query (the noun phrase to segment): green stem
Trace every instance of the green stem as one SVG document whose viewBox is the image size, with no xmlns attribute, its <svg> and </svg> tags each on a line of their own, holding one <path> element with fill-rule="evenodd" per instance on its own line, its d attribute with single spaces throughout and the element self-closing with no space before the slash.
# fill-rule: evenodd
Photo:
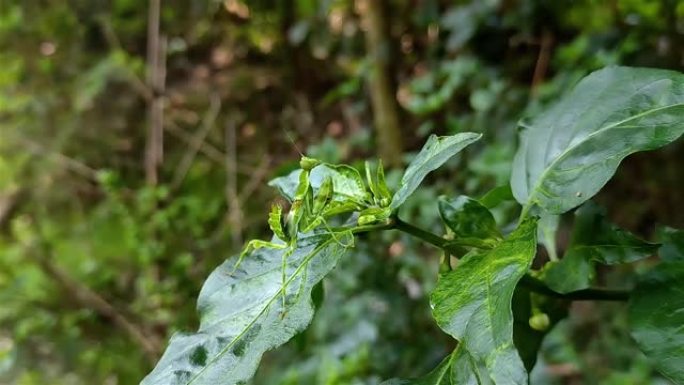
<svg viewBox="0 0 684 385">
<path fill-rule="evenodd" d="M 617 301 L 627 301 L 631 292 L 620 290 L 598 289 L 587 289 L 566 293 L 557 293 L 550 288 L 542 281 L 527 274 L 521 279 L 520 284 L 529 290 L 536 293 L 555 298 L 570 300 L 594 300 Z M 421 229 L 403 221 L 398 218 L 394 218 L 394 225 L 390 227 L 404 232 L 414 236 L 428 243 L 455 255 L 462 255 L 461 248 L 456 249 L 453 244 L 450 245 L 448 240 L 442 238 L 433 233 Z"/>
<path fill-rule="evenodd" d="M 394 228 L 403 232 L 407 233 L 420 239 L 424 241 L 446 251 L 450 252 L 448 243 L 449 241 L 432 233 L 414 226 L 410 224 L 405 222 L 398 218 L 395 218 Z"/>
<path fill-rule="evenodd" d="M 552 290 L 542 281 L 528 274 L 521 279 L 520 284 L 529 290 L 536 293 L 555 298 L 578 301 L 587 300 L 620 301 L 628 301 L 631 292 L 627 290 L 618 290 L 591 288 L 565 293 L 559 293 Z"/>
</svg>

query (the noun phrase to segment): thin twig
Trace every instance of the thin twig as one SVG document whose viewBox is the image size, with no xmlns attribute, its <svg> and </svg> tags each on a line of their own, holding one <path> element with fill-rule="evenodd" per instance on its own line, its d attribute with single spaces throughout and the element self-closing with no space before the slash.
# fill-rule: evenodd
<svg viewBox="0 0 684 385">
<path fill-rule="evenodd" d="M 145 83 L 135 72 L 131 70 L 129 66 L 122 66 L 126 74 L 126 78 L 131 86 L 146 102 L 151 103 L 154 98 L 154 94 L 150 88 Z M 100 18 L 100 26 L 103 34 L 110 48 L 116 51 L 124 52 L 124 49 L 109 20 L 105 18 Z"/>
<path fill-rule="evenodd" d="M 246 202 L 258 188 L 266 177 L 270 168 L 271 159 L 269 155 L 265 153 L 265 155 L 261 157 L 261 160 L 259 164 L 256 168 L 251 174 L 250 180 L 246 183 L 240 192 L 239 197 L 240 205 L 244 205 Z"/>
<path fill-rule="evenodd" d="M 30 139 L 24 138 L 18 138 L 20 144 L 27 148 L 29 152 L 39 156 L 45 156 L 67 169 L 72 171 L 85 178 L 92 181 L 97 181 L 97 170 L 94 169 L 80 161 L 63 154 L 47 148 L 41 144 Z"/>
<path fill-rule="evenodd" d="M 174 176 L 172 183 L 172 189 L 176 189 L 180 186 L 188 172 L 198 152 L 202 146 L 215 123 L 221 108 L 221 104 L 220 97 L 214 93 L 210 97 L 210 105 L 202 120 L 201 126 L 197 133 L 190 140 L 188 144 L 188 148 L 181 160 Z"/>
<path fill-rule="evenodd" d="M 230 116 L 225 127 L 226 176 L 226 199 L 228 210 L 228 219 L 231 229 L 231 235 L 234 246 L 242 244 L 242 218 L 243 216 L 237 190 L 237 155 L 236 132 L 236 116 Z"/>
<path fill-rule="evenodd" d="M 149 338 L 149 334 L 140 327 L 131 321 L 120 311 L 92 289 L 72 277 L 57 265 L 53 263 L 49 256 L 34 256 L 33 257 L 36 261 L 43 272 L 58 283 L 81 307 L 91 309 L 103 316 L 111 320 L 118 327 L 125 331 L 133 341 L 140 345 L 148 359 L 152 363 L 156 362 L 161 350 L 161 345 L 159 341 L 153 338 Z M 43 246 L 44 250 L 48 247 Z"/>
</svg>

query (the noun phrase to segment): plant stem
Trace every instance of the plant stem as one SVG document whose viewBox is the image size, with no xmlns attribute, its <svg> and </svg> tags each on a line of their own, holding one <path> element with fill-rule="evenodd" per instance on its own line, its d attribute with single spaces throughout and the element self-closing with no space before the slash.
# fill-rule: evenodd
<svg viewBox="0 0 684 385">
<path fill-rule="evenodd" d="M 520 284 L 532 292 L 554 298 L 570 300 L 593 300 L 616 301 L 627 301 L 631 292 L 622 290 L 596 289 L 587 289 L 566 293 L 557 293 L 550 288 L 542 281 L 527 274 L 521 279 Z M 428 243 L 455 255 L 461 255 L 461 250 L 457 249 L 452 245 L 448 245 L 449 241 L 440 237 L 435 234 L 419 228 L 405 222 L 398 218 L 394 218 L 394 225 L 386 228 L 393 228 L 404 232 L 414 236 Z"/>
<path fill-rule="evenodd" d="M 618 290 L 591 288 L 565 293 L 559 293 L 552 290 L 542 281 L 528 274 L 526 274 L 519 283 L 529 290 L 536 293 L 555 298 L 578 301 L 587 300 L 620 301 L 628 301 L 631 292 L 627 290 Z"/>
<path fill-rule="evenodd" d="M 402 231 L 418 238 L 437 247 L 446 251 L 449 251 L 448 240 L 438 236 L 435 234 L 419 228 L 405 222 L 398 218 L 395 218 L 394 227 L 396 229 Z"/>
</svg>

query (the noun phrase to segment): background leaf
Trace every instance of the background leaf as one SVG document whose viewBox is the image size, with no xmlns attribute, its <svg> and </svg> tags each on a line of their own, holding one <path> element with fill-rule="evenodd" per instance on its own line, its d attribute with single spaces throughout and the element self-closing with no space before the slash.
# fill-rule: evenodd
<svg viewBox="0 0 684 385">
<path fill-rule="evenodd" d="M 335 266 L 345 249 L 329 235 L 315 235 L 299 240 L 299 246 L 287 261 L 288 284 L 285 293 L 285 309 L 282 302 L 281 263 L 284 250 L 263 248 L 246 257 L 236 272 L 231 276 L 236 258 L 231 258 L 214 271 L 206 281 L 198 298 L 198 307 L 201 317 L 200 329 L 194 334 L 177 334 L 172 338 L 166 351 L 153 371 L 142 381 L 141 385 L 188 385 L 243 384 L 252 377 L 264 352 L 281 345 L 308 326 L 313 316 L 312 289 Z"/>
<path fill-rule="evenodd" d="M 479 200 L 483 205 L 489 209 L 496 207 L 502 203 L 506 201 L 510 201 L 514 200 L 514 199 L 510 185 L 506 185 L 498 186 L 492 189 L 482 196 Z"/>
<path fill-rule="evenodd" d="M 575 212 L 575 221 L 569 246 L 564 256 L 559 262 L 551 263 L 545 272 L 545 281 L 553 290 L 564 293 L 589 287 L 594 275 L 593 263 L 597 262 L 608 265 L 632 262 L 650 256 L 658 250 L 659 244 L 643 241 L 627 231 L 621 229 L 607 221 L 604 210 L 592 202 L 588 202 Z"/>
<path fill-rule="evenodd" d="M 523 123 L 519 149 L 515 157 L 511 179 L 512 190 L 518 202 L 524 205 L 537 205 L 553 214 L 561 214 L 579 205 L 596 194 L 613 175 L 623 158 L 635 152 L 656 149 L 676 140 L 684 131 L 684 75 L 675 71 L 619 67 L 609 67 L 593 73 L 586 77 L 557 104 L 527 124 Z"/>
<path fill-rule="evenodd" d="M 404 380 L 394 379 L 383 382 L 382 385 L 449 385 L 453 384 L 451 371 L 454 354 L 451 354 L 443 360 L 438 367 L 428 374 L 421 378 L 410 380 Z"/>
<path fill-rule="evenodd" d="M 434 317 L 441 328 L 458 340 L 461 345 L 454 363 L 459 369 L 454 371 L 457 375 L 455 383 L 472 383 L 473 378 L 481 378 L 483 383 L 490 381 L 497 384 L 527 384 L 527 375 L 524 365 L 513 344 L 513 317 L 511 307 L 511 301 L 516 284 L 529 268 L 536 252 L 536 220 L 527 219 L 505 240 L 492 250 L 481 255 L 471 254 L 463 259 L 454 271 L 442 275 L 431 297 Z"/>
<path fill-rule="evenodd" d="M 440 198 L 438 206 L 440 215 L 445 224 L 453 231 L 457 241 L 491 248 L 502 239 L 501 234 L 497 227 L 496 222 L 493 216 L 486 207 L 476 200 L 466 196 L 460 196 L 453 199 L 448 199 L 444 197 Z"/>
<path fill-rule="evenodd" d="M 684 262 L 664 262 L 647 273 L 640 279 L 630 301 L 630 319 L 632 336 L 645 354 L 652 359 L 657 369 L 677 384 L 684 384 Z"/>
<path fill-rule="evenodd" d="M 419 153 L 409 165 L 401 180 L 400 187 L 398 191 L 394 194 L 390 207 L 393 211 L 399 208 L 418 187 L 427 174 L 443 165 L 446 161 L 470 144 L 480 139 L 482 135 L 475 133 L 461 133 L 451 136 L 445 136 L 439 137 L 435 135 L 431 135 Z"/>
<path fill-rule="evenodd" d="M 659 230 L 659 237 L 662 243 L 662 245 L 659 251 L 659 255 L 663 260 L 670 261 L 684 261 L 684 230 L 665 227 Z"/>
</svg>

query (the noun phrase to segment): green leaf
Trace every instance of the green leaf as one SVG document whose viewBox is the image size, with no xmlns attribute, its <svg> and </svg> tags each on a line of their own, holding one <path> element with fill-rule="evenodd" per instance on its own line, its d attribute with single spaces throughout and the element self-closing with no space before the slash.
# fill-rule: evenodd
<svg viewBox="0 0 684 385">
<path fill-rule="evenodd" d="M 653 362 L 656 368 L 664 375 L 677 384 L 684 384 L 684 262 L 663 262 L 641 277 L 630 299 L 629 311 L 631 334 L 640 348 Z"/>
<path fill-rule="evenodd" d="M 152 372 L 142 381 L 141 385 L 225 385 L 244 384 L 253 376 L 263 353 L 281 345 L 306 328 L 313 316 L 312 290 L 327 273 L 331 271 L 345 251 L 338 233 L 336 241 L 329 235 L 321 234 L 300 238 L 298 247 L 287 259 L 288 286 L 283 291 L 281 279 L 281 266 L 284 250 L 263 248 L 247 256 L 235 273 L 231 275 L 236 258 L 231 258 L 214 271 L 204 284 L 198 299 L 198 307 L 201 317 L 199 332 L 192 334 L 177 334 L 173 336 L 166 351 Z"/>
<path fill-rule="evenodd" d="M 659 244 L 643 241 L 632 234 L 615 226 L 606 220 L 604 210 L 592 202 L 588 202 L 575 212 L 575 221 L 568 249 L 562 259 L 558 262 L 549 264 L 545 271 L 544 279 L 548 286 L 555 291 L 562 293 L 583 289 L 589 287 L 594 275 L 593 263 L 597 262 L 608 265 L 632 262 L 650 256 L 658 250 Z"/>
<path fill-rule="evenodd" d="M 326 177 L 331 177 L 333 184 L 333 201 L 341 202 L 352 201 L 360 204 L 370 198 L 367 191 L 363 180 L 357 169 L 347 165 L 334 165 L 326 163 L 322 163 L 312 169 L 309 177 L 309 181 L 315 193 L 320 188 Z M 299 176 L 302 170 L 298 169 L 285 176 L 275 178 L 268 183 L 271 187 L 278 189 L 282 196 L 291 201 L 294 199 L 295 192 L 299 182 Z"/>
<path fill-rule="evenodd" d="M 482 135 L 475 133 L 460 133 L 455 135 L 439 137 L 432 135 L 428 138 L 427 142 L 409 165 L 401 180 L 399 189 L 393 196 L 390 208 L 394 211 L 401 206 L 418 187 L 424 178 L 432 171 L 438 168 L 468 145 L 480 139 Z"/>
<path fill-rule="evenodd" d="M 510 185 L 502 185 L 504 186 L 499 186 L 492 189 L 479 199 L 480 203 L 489 209 L 495 208 L 504 202 L 514 200 L 514 199 Z"/>
<path fill-rule="evenodd" d="M 511 302 L 515 286 L 528 270 L 536 252 L 536 220 L 527 219 L 505 240 L 492 250 L 482 254 L 470 254 L 461 261 L 455 270 L 441 275 L 437 285 L 431 296 L 433 315 L 441 328 L 459 341 L 460 345 L 454 363 L 456 376 L 453 382 L 459 384 L 466 383 L 527 384 L 527 374 L 523 363 L 514 346 L 513 339 L 513 318 Z"/>
<path fill-rule="evenodd" d="M 541 214 L 538 224 L 538 235 L 539 243 L 544 246 L 551 260 L 554 261 L 557 259 L 557 253 L 556 236 L 558 229 L 560 218 L 561 216 L 544 213 Z"/>
<path fill-rule="evenodd" d="M 268 182 L 268 185 L 277 189 L 281 195 L 287 199 L 291 202 L 295 199 L 294 198 L 295 192 L 299 183 L 299 177 L 302 171 L 301 169 L 297 169 L 287 174 L 287 175 L 275 178 Z"/>
<path fill-rule="evenodd" d="M 514 160 L 511 182 L 513 192 L 517 200 L 528 208 L 535 204 L 552 214 L 561 214 L 579 205 L 596 194 L 614 174 L 622 159 L 635 152 L 657 149 L 675 140 L 684 133 L 684 74 L 672 71 L 639 68 L 609 67 L 593 73 L 581 80 L 577 86 L 554 106 L 527 124 L 521 124 L 524 129 L 521 134 L 520 145 Z"/>
<path fill-rule="evenodd" d="M 668 261 L 684 261 L 684 230 L 666 227 L 659 229 L 659 238 L 661 239 L 662 243 L 659 254 L 662 259 Z"/>
<path fill-rule="evenodd" d="M 452 362 L 455 355 L 452 353 L 441 362 L 440 365 L 427 375 L 417 379 L 409 380 L 402 380 L 396 379 L 385 381 L 380 385 L 452 385 L 453 383 L 451 379 L 452 375 L 451 371 L 452 367 Z"/>
<path fill-rule="evenodd" d="M 497 227 L 495 219 L 488 209 L 476 200 L 466 196 L 460 196 L 454 199 L 449 199 L 441 197 L 438 204 L 440 214 L 444 222 L 453 232 L 457 240 L 460 244 L 471 245 L 478 247 L 491 248 L 501 241 L 502 237 Z"/>
</svg>

